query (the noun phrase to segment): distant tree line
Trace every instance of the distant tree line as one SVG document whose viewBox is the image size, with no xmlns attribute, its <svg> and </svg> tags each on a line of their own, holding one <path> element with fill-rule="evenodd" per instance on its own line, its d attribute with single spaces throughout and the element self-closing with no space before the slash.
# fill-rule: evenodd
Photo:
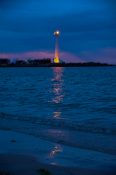
<svg viewBox="0 0 116 175">
<path fill-rule="evenodd" d="M 76 63 L 67 63 L 63 62 L 55 64 L 56 63 L 51 62 L 51 59 L 50 58 L 38 59 L 33 59 L 23 60 L 19 59 L 13 62 L 9 60 L 11 59 L 3 58 L 5 59 L 0 58 L 0 67 L 43 67 L 41 66 L 46 67 L 56 67 L 54 66 L 63 67 L 89 67 L 104 66 L 116 66 L 114 65 L 105 63 L 93 62 Z"/>
<path fill-rule="evenodd" d="M 19 65 L 32 65 L 47 64 L 51 64 L 51 59 L 50 58 L 42 59 L 33 59 L 23 60 L 19 59 L 14 62 L 10 61 L 11 60 L 6 58 L 4 59 L 0 58 L 0 66 L 14 65 L 18 66 Z"/>
<path fill-rule="evenodd" d="M 4 59 L 0 58 L 0 65 L 6 65 L 10 64 L 10 60 L 8 59 Z"/>
<path fill-rule="evenodd" d="M 43 64 L 50 64 L 51 63 L 51 59 L 47 58 L 48 59 L 40 59 L 28 60 L 28 63 L 31 64 L 36 64 L 34 65 Z"/>
</svg>

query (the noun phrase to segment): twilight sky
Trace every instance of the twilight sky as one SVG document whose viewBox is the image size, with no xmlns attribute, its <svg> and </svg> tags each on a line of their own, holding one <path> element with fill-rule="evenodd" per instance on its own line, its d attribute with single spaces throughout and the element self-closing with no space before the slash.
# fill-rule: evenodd
<svg viewBox="0 0 116 175">
<path fill-rule="evenodd" d="M 116 63 L 116 0 L 0 0 L 0 57 L 15 58 L 24 58 L 31 57 L 38 58 L 49 57 L 53 58 L 54 54 L 54 39 L 53 32 L 57 29 L 61 30 L 60 43 L 60 55 L 61 59 L 74 62 L 83 61 L 96 61 L 101 62 Z"/>
</svg>

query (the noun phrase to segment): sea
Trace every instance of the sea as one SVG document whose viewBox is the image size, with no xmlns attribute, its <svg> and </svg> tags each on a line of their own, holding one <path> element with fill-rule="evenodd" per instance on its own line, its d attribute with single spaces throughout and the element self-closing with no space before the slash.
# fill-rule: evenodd
<svg viewBox="0 0 116 175">
<path fill-rule="evenodd" d="M 77 67 L 73 68 L 53 67 L 40 67 L 0 68 L 0 129 L 3 130 L 12 131 L 25 134 L 30 135 L 42 140 L 54 143 L 54 147 L 51 151 L 50 156 L 50 160 L 46 159 L 46 161 L 67 166 L 74 166 L 81 165 L 90 166 L 90 161 L 105 162 L 107 164 L 116 165 L 116 66 L 110 67 Z M 44 152 L 44 158 L 47 153 Z"/>
</svg>

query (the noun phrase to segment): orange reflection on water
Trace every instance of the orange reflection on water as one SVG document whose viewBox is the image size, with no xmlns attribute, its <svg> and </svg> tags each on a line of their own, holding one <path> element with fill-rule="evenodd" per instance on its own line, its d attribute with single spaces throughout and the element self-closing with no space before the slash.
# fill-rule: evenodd
<svg viewBox="0 0 116 175">
<path fill-rule="evenodd" d="M 55 111 L 53 111 L 53 118 L 56 119 L 60 119 L 62 114 L 61 109 L 59 104 L 61 104 L 62 103 L 64 98 L 63 85 L 63 68 L 59 67 L 54 67 L 53 70 L 54 76 L 51 82 L 52 82 L 52 103 L 55 104 Z M 51 164 L 57 165 L 58 164 L 57 162 L 57 158 L 62 151 L 63 153 L 63 150 L 61 146 L 59 145 L 61 144 L 56 144 L 50 152 L 48 156 L 50 158 L 51 162 Z M 60 135 L 62 135 L 62 131 L 55 133 L 58 134 L 58 135 L 55 135 L 57 138 L 60 133 Z M 54 135 L 54 133 L 52 134 Z M 57 120 L 56 121 L 57 123 Z"/>
<path fill-rule="evenodd" d="M 53 112 L 53 114 L 54 118 L 59 119 L 61 116 L 61 112 L 59 111 L 60 112 L 57 111 L 55 112 Z"/>
<path fill-rule="evenodd" d="M 54 91 L 55 95 L 60 95 L 58 94 L 62 93 L 62 89 L 61 85 L 57 84 L 53 84 L 53 93 Z"/>
<path fill-rule="evenodd" d="M 54 158 L 58 153 L 62 152 L 62 147 L 59 145 L 55 145 L 55 146 L 51 151 L 49 155 L 50 158 Z"/>
<path fill-rule="evenodd" d="M 53 77 L 52 82 L 53 90 L 52 88 L 53 96 L 52 102 L 58 104 L 62 102 L 64 97 L 63 88 L 62 90 L 63 84 L 63 78 L 62 80 L 63 72 L 63 68 L 59 67 L 56 67 L 53 69 L 54 73 L 54 79 Z"/>
<path fill-rule="evenodd" d="M 61 67 L 54 67 L 53 70 L 54 76 L 52 80 L 52 92 L 53 96 L 52 101 L 56 106 L 57 109 L 57 105 L 62 103 L 64 98 L 63 85 L 63 68 Z M 57 110 L 56 108 L 56 111 L 53 112 L 53 117 L 57 119 L 60 119 L 61 117 L 62 112 L 61 111 L 59 108 L 59 105 Z"/>
<path fill-rule="evenodd" d="M 62 81 L 63 72 L 63 68 L 61 67 L 55 67 L 53 68 L 54 74 L 53 82 L 54 80 L 57 81 Z"/>
<path fill-rule="evenodd" d="M 62 101 L 64 96 L 63 95 L 59 95 L 59 96 L 54 97 L 53 102 L 57 104 L 58 104 Z"/>
</svg>

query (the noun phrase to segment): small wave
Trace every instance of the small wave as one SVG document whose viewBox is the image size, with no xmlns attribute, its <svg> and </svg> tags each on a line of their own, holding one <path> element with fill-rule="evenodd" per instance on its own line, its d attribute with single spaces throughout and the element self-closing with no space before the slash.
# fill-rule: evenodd
<svg viewBox="0 0 116 175">
<path fill-rule="evenodd" d="M 28 116 L 11 115 L 13 114 L 0 113 L 0 119 L 3 120 L 8 120 L 12 121 L 14 120 L 18 122 L 26 122 L 26 125 L 30 125 L 31 124 L 36 127 L 37 126 L 43 126 L 47 128 L 52 128 L 70 130 L 86 132 L 97 133 L 105 134 L 116 135 L 116 130 L 115 125 L 112 120 L 111 124 L 110 125 L 108 120 L 107 122 L 107 125 L 105 124 L 104 126 L 104 122 L 106 122 L 102 118 L 90 119 L 82 121 L 71 121 L 66 119 L 48 118 L 39 118 L 30 116 L 26 117 Z"/>
</svg>

